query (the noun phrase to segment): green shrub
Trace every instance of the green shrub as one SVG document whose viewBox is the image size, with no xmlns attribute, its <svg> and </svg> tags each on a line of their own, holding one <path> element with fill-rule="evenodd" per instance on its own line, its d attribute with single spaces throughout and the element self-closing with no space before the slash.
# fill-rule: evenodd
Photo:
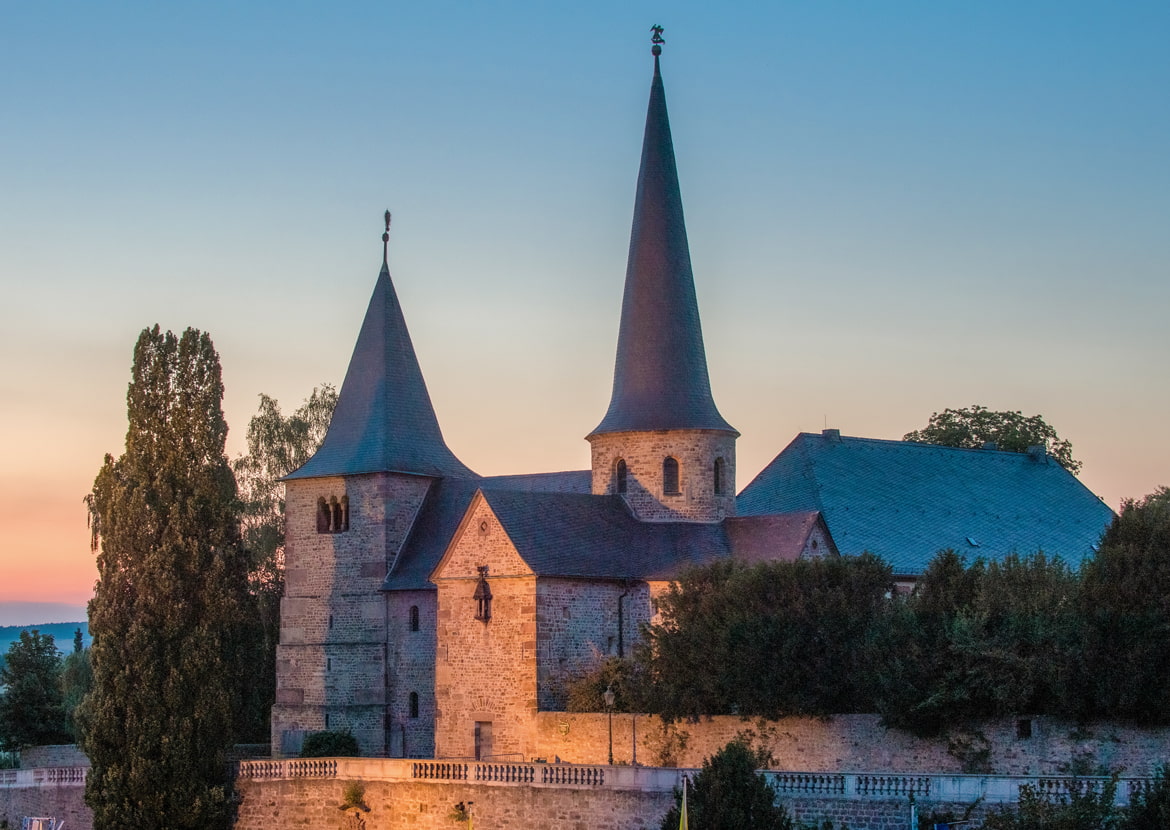
<svg viewBox="0 0 1170 830">
<path fill-rule="evenodd" d="M 301 758 L 336 757 L 355 757 L 361 754 L 357 741 L 349 731 L 331 731 L 327 730 L 309 734 L 305 738 L 300 755 Z"/>
</svg>

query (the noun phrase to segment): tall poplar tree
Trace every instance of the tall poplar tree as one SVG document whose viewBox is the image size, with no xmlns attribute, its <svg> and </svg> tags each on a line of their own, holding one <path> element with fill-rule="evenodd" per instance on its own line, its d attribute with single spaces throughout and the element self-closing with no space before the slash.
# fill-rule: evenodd
<svg viewBox="0 0 1170 830">
<path fill-rule="evenodd" d="M 221 408 L 223 387 L 219 359 L 208 335 L 189 328 L 179 337 L 155 327 L 143 331 L 136 344 L 128 401 L 128 428 L 125 451 L 118 459 L 107 455 L 88 499 L 100 577 L 89 610 L 94 686 L 82 708 L 82 746 L 93 764 L 85 792 L 97 829 L 132 827 L 147 830 L 227 827 L 231 815 L 226 755 L 233 742 L 239 701 L 241 619 L 246 612 L 247 563 L 240 546 L 236 483 L 224 452 L 227 428 Z"/>
</svg>

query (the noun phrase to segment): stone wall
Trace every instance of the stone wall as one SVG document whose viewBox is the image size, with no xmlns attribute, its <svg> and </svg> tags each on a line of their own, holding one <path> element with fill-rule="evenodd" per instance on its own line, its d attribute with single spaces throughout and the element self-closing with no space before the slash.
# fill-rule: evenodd
<svg viewBox="0 0 1170 830">
<path fill-rule="evenodd" d="M 24 769 L 56 767 L 77 767 L 90 765 L 88 759 L 76 744 L 54 745 L 28 747 L 20 752 L 20 766 Z"/>
<path fill-rule="evenodd" d="M 64 819 L 66 830 L 93 830 L 92 813 L 84 802 L 84 785 L 86 770 L 83 766 L 62 768 L 30 769 L 0 771 L 0 820 L 6 820 L 10 827 L 20 829 L 23 817 Z"/>
<path fill-rule="evenodd" d="M 511 757 L 518 760 L 530 754 L 524 743 L 528 724 L 537 711 L 537 684 L 536 577 L 517 552 L 481 493 L 474 500 L 435 576 L 438 591 L 437 650 L 435 674 L 436 709 L 435 752 L 441 758 Z M 482 566 L 488 566 L 487 579 L 491 595 L 489 619 L 477 619 L 476 593 Z"/>
<path fill-rule="evenodd" d="M 271 715 L 273 752 L 294 751 L 288 736 L 324 729 L 351 729 L 366 754 L 387 755 L 390 719 L 387 696 L 389 686 L 387 601 L 381 592 L 382 583 L 412 525 L 430 484 L 430 478 L 382 473 L 345 477 L 329 477 L 289 481 L 286 490 L 287 539 L 285 596 L 282 601 L 280 643 L 278 647 L 276 704 Z M 318 501 L 346 503 L 348 527 L 322 531 L 318 523 Z"/>
<path fill-rule="evenodd" d="M 590 436 L 592 467 L 592 492 L 596 495 L 617 493 L 616 466 L 619 459 L 624 460 L 627 466 L 625 499 L 636 516 L 646 521 L 683 521 L 716 522 L 735 514 L 735 434 L 710 430 L 662 430 L 639 432 L 611 433 Z M 663 463 L 668 456 L 679 462 L 679 493 L 664 493 Z M 714 487 L 714 464 L 717 457 L 723 460 L 721 492 L 716 494 Z"/>
<path fill-rule="evenodd" d="M 388 692 L 389 741 L 387 754 L 391 757 L 427 758 L 434 756 L 435 711 L 435 669 L 437 620 L 436 591 L 398 591 L 387 594 L 387 623 L 389 639 L 390 685 Z M 411 694 L 417 695 L 417 716 L 411 711 Z M 412 609 L 417 609 L 417 631 L 412 626 Z"/>
<path fill-rule="evenodd" d="M 1170 729 L 1138 729 L 1108 722 L 1083 726 L 1047 718 L 1027 719 L 1031 737 L 1023 737 L 1020 720 L 1012 719 L 980 723 L 933 739 L 920 739 L 908 733 L 883 727 L 877 715 L 841 715 L 828 718 L 790 718 L 767 722 L 720 717 L 666 726 L 656 717 L 621 713 L 613 715 L 613 749 L 615 761 L 640 763 L 695 767 L 739 734 L 774 754 L 774 768 L 810 771 L 895 771 L 909 773 L 989 773 L 1008 775 L 1106 774 L 1115 771 L 1137 776 L 1151 775 L 1160 762 L 1170 762 Z M 608 753 L 608 723 L 606 715 L 541 712 L 534 718 L 530 737 L 531 757 L 557 758 L 570 763 L 605 763 Z"/>
</svg>

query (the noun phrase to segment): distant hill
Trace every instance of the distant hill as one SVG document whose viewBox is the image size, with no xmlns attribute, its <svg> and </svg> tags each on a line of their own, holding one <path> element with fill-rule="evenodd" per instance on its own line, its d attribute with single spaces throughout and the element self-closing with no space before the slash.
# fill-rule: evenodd
<svg viewBox="0 0 1170 830">
<path fill-rule="evenodd" d="M 30 625 L 0 626 L 0 665 L 12 642 L 19 640 L 22 631 L 38 630 L 42 635 L 52 635 L 58 650 L 64 655 L 72 651 L 74 634 L 79 627 L 82 631 L 84 644 L 88 647 L 93 640 L 89 634 L 87 622 L 65 622 Z"/>
</svg>

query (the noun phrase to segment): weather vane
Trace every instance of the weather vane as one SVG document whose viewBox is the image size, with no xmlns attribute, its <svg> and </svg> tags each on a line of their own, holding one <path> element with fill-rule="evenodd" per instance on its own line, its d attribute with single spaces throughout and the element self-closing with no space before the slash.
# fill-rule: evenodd
<svg viewBox="0 0 1170 830">
<path fill-rule="evenodd" d="M 385 226 L 385 231 L 382 236 L 382 240 L 384 244 L 384 263 L 386 263 L 388 259 L 388 248 L 389 232 L 391 221 L 391 212 L 387 209 L 384 214 Z"/>
<path fill-rule="evenodd" d="M 652 34 L 652 53 L 656 58 L 661 54 L 662 50 L 661 44 L 666 43 L 662 36 L 664 28 L 656 24 L 651 27 Z"/>
</svg>

